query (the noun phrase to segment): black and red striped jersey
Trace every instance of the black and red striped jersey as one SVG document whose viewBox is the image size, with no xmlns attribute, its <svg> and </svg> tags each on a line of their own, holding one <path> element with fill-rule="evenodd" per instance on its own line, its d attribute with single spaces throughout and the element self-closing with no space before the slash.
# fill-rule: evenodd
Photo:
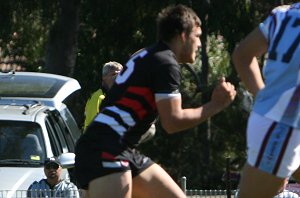
<svg viewBox="0 0 300 198">
<path fill-rule="evenodd" d="M 157 119 L 158 115 L 155 99 L 155 94 L 161 95 L 165 94 L 167 95 L 178 91 L 180 83 L 180 67 L 173 52 L 166 45 L 161 42 L 159 42 L 154 45 L 141 51 L 133 56 L 126 64 L 123 70 L 118 76 L 114 84 L 106 96 L 106 97 L 101 106 L 101 111 L 95 118 L 93 122 L 98 122 L 97 126 L 108 125 L 112 132 L 119 134 L 127 145 L 131 147 L 137 146 L 141 139 L 153 122 Z"/>
</svg>

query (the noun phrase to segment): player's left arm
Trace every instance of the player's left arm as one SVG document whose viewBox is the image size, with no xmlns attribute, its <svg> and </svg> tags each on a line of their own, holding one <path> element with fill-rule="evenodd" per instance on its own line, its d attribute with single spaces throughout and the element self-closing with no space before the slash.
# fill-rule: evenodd
<svg viewBox="0 0 300 198">
<path fill-rule="evenodd" d="M 242 41 L 239 44 L 235 49 L 232 55 L 232 59 L 235 67 L 239 76 L 246 86 L 251 93 L 255 96 L 258 91 L 264 87 L 264 83 L 263 79 L 258 62 L 256 57 L 262 56 L 266 52 L 268 47 L 268 43 L 265 37 L 259 28 L 257 27 Z"/>
</svg>

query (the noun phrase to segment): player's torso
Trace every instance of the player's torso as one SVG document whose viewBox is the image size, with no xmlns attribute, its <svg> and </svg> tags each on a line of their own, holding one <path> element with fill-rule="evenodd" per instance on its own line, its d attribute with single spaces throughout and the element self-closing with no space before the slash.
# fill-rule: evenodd
<svg viewBox="0 0 300 198">
<path fill-rule="evenodd" d="M 158 114 L 155 99 L 155 93 L 169 83 L 167 79 L 161 79 L 159 75 L 161 67 L 176 63 L 174 57 L 170 55 L 170 51 L 159 45 L 143 51 L 136 55 L 130 60 L 126 64 L 124 69 L 118 76 L 115 83 L 111 89 L 107 94 L 102 106 L 102 112 L 96 117 L 95 121 L 109 125 L 112 129 L 129 142 L 134 145 L 137 144 L 142 136 L 156 119 Z"/>
<path fill-rule="evenodd" d="M 254 107 L 255 111 L 277 121 L 280 121 L 296 127 L 300 125 L 299 122 L 299 111 L 300 86 L 299 88 L 300 80 L 300 23 L 300 13 L 299 9 L 294 9 L 290 11 L 275 12 L 269 26 L 268 37 L 269 41 L 268 58 L 266 64 L 263 69 L 263 73 L 265 80 L 265 88 L 259 92 L 256 99 L 256 103 Z"/>
</svg>

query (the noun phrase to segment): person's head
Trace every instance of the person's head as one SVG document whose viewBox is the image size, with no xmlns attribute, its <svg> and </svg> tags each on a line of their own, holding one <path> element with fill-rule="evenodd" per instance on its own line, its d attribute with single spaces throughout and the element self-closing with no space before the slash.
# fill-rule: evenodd
<svg viewBox="0 0 300 198">
<path fill-rule="evenodd" d="M 195 61 L 197 51 L 201 45 L 200 39 L 201 31 L 201 22 L 199 18 L 195 12 L 190 8 L 186 6 L 180 4 L 178 5 L 172 5 L 165 8 L 158 14 L 157 19 L 157 34 L 158 40 L 162 41 L 168 44 L 171 49 L 173 50 L 177 57 L 178 62 L 187 62 L 191 63 Z M 174 47 L 174 39 L 176 43 Z"/>
<path fill-rule="evenodd" d="M 48 181 L 56 182 L 60 180 L 62 169 L 62 167 L 58 159 L 54 157 L 50 158 L 47 158 L 44 163 L 44 172 L 46 176 Z"/>
<path fill-rule="evenodd" d="M 102 87 L 103 85 L 106 89 L 110 89 L 114 82 L 116 77 L 120 73 L 123 68 L 123 67 L 120 63 L 113 61 L 111 61 L 104 64 L 102 70 Z"/>
</svg>

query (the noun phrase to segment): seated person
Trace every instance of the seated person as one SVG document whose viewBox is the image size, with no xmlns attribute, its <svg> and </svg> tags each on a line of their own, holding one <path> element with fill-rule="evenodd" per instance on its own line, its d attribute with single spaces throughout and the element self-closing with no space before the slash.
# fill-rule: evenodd
<svg viewBox="0 0 300 198">
<path fill-rule="evenodd" d="M 23 140 L 21 144 L 22 158 L 22 159 L 31 160 L 41 160 L 43 155 L 43 151 L 39 140 L 37 135 L 31 134 L 27 134 Z"/>
<path fill-rule="evenodd" d="M 44 172 L 46 176 L 46 179 L 42 179 L 39 181 L 34 181 L 29 187 L 27 191 L 27 197 L 31 198 L 50 197 L 71 198 L 80 198 L 79 194 L 78 189 L 75 184 L 69 181 L 67 181 L 61 178 L 62 168 L 61 164 L 57 158 L 49 158 L 45 160 L 44 165 Z"/>
</svg>

